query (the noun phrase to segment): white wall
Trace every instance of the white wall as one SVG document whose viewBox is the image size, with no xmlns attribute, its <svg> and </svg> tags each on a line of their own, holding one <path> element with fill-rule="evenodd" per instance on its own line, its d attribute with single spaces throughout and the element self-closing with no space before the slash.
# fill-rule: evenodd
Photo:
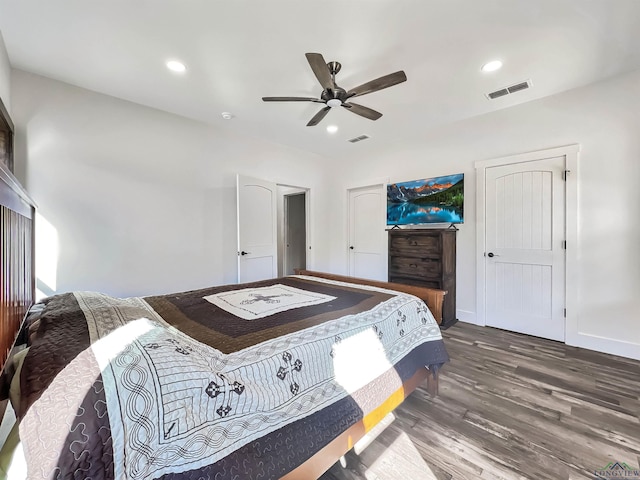
<svg viewBox="0 0 640 480">
<path fill-rule="evenodd" d="M 458 233 L 457 290 L 458 315 L 461 320 L 474 321 L 476 309 L 475 236 L 475 161 L 576 143 L 580 144 L 578 202 L 579 245 L 568 246 L 578 249 L 579 272 L 577 277 L 579 296 L 578 328 L 581 346 L 640 358 L 640 198 L 640 72 L 634 72 L 611 80 L 460 122 L 427 132 L 413 143 L 399 148 L 380 147 L 379 155 L 338 160 L 343 168 L 343 184 L 352 184 L 370 179 L 389 177 L 392 182 L 461 172 L 465 174 L 465 222 Z M 331 268 L 346 271 L 345 236 L 334 240 Z M 336 186 L 334 209 L 346 212 L 345 195 L 339 193 L 344 186 Z"/>
<path fill-rule="evenodd" d="M 2 35 L 0 31 L 0 98 L 8 111 L 11 115 L 11 68 L 8 56 Z"/>
<path fill-rule="evenodd" d="M 39 289 L 47 294 L 71 290 L 96 290 L 119 296 L 140 295 L 184 290 L 236 281 L 236 213 L 235 174 L 239 173 L 282 183 L 309 187 L 315 196 L 321 199 L 325 190 L 321 159 L 311 154 L 247 137 L 240 137 L 225 130 L 20 71 L 13 70 L 13 108 L 17 134 L 16 159 L 24 167 L 16 173 L 37 203 L 42 220 L 37 223 Z M 321 266 L 328 253 L 320 228 L 319 237 L 313 238 L 314 256 Z M 316 222 L 322 222 L 324 215 L 319 202 L 311 207 Z"/>
</svg>

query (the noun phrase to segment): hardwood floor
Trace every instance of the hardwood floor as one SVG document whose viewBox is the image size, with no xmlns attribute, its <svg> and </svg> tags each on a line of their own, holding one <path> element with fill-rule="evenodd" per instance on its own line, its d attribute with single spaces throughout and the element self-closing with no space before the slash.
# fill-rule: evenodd
<svg viewBox="0 0 640 480">
<path fill-rule="evenodd" d="M 439 398 L 430 398 L 423 386 L 419 388 L 394 412 L 395 420 L 358 456 L 353 451 L 346 455 L 347 469 L 338 463 L 322 476 L 321 480 L 386 479 L 420 480 L 425 479 L 534 479 L 538 480 L 593 479 L 595 470 L 601 470 L 611 462 L 623 462 L 636 469 L 640 463 L 640 362 L 567 346 L 560 343 L 499 330 L 458 323 L 442 333 L 452 360 L 441 371 Z"/>
</svg>

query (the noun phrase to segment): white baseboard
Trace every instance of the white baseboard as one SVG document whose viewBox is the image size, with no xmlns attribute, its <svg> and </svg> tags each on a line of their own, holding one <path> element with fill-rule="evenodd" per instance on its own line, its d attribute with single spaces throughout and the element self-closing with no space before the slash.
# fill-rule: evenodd
<svg viewBox="0 0 640 480">
<path fill-rule="evenodd" d="M 483 326 L 477 321 L 475 312 L 468 311 L 457 309 L 456 311 L 457 319 L 462 322 Z"/>
<path fill-rule="evenodd" d="M 640 360 L 640 344 L 586 334 L 584 333 L 578 333 L 573 339 L 567 339 L 566 344 L 600 352 L 615 355 L 633 359 Z"/>
</svg>

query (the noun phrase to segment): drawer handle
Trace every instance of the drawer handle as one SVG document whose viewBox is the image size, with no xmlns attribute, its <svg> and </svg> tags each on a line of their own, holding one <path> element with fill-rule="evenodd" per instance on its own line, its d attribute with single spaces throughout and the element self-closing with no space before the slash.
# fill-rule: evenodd
<svg viewBox="0 0 640 480">
<path fill-rule="evenodd" d="M 417 268 L 417 264 L 413 264 L 413 263 L 409 265 L 411 268 Z"/>
</svg>

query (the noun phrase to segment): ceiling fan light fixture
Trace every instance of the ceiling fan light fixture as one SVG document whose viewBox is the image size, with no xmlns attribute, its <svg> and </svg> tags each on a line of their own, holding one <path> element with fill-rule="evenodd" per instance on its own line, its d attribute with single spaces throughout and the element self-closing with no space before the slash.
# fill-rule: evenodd
<svg viewBox="0 0 640 480">
<path fill-rule="evenodd" d="M 503 62 L 499 60 L 494 60 L 484 64 L 480 69 L 484 72 L 491 72 L 499 70 L 503 65 Z"/>
<path fill-rule="evenodd" d="M 331 134 L 336 133 L 338 130 L 338 126 L 334 125 L 330 125 L 326 127 L 327 132 Z"/>
<path fill-rule="evenodd" d="M 338 107 L 342 105 L 342 101 L 334 98 L 327 101 L 327 105 L 330 107 Z"/>
</svg>

